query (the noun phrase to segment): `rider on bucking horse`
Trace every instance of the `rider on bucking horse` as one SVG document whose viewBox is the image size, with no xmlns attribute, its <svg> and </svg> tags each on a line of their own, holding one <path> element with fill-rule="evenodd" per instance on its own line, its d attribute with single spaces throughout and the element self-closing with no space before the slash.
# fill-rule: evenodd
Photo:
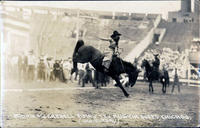
<svg viewBox="0 0 200 128">
<path fill-rule="evenodd" d="M 109 41 L 110 44 L 108 49 L 106 49 L 105 56 L 103 60 L 102 64 L 105 68 L 104 71 L 107 72 L 108 72 L 108 70 L 112 61 L 113 54 L 114 55 L 115 55 L 118 49 L 118 44 L 121 34 L 117 31 L 113 31 L 113 33 L 110 37 L 112 38 L 110 39 L 102 39 L 101 37 L 101 40 L 105 41 Z"/>
</svg>

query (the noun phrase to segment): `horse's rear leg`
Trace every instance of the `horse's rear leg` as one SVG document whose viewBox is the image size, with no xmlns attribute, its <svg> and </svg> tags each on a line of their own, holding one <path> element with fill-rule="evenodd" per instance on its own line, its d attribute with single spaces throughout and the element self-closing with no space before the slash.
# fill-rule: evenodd
<svg viewBox="0 0 200 128">
<path fill-rule="evenodd" d="M 164 93 L 166 93 L 167 82 L 165 80 L 164 87 Z"/>
<path fill-rule="evenodd" d="M 152 93 L 154 93 L 154 91 L 153 84 L 151 85 L 152 87 Z"/>
<path fill-rule="evenodd" d="M 130 96 L 129 95 L 123 87 L 121 83 L 120 82 L 119 77 L 117 77 L 113 79 L 116 81 L 116 82 L 118 86 L 119 88 L 120 86 L 120 88 L 123 92 L 126 97 Z"/>
<path fill-rule="evenodd" d="M 150 89 L 149 89 L 152 94 L 154 90 L 153 89 L 153 85 L 151 80 L 149 86 Z"/>
<path fill-rule="evenodd" d="M 162 92 L 165 93 L 166 93 L 166 90 L 167 82 L 165 78 L 162 78 L 161 82 L 162 84 Z"/>
<path fill-rule="evenodd" d="M 162 82 L 161 81 L 162 85 L 162 91 L 164 94 L 164 84 L 166 83 Z"/>
<path fill-rule="evenodd" d="M 165 92 L 164 88 L 164 84 L 163 82 L 162 91 L 164 94 Z"/>
<path fill-rule="evenodd" d="M 149 94 L 151 91 L 151 83 L 149 83 Z"/>
<path fill-rule="evenodd" d="M 91 82 L 93 87 L 99 88 L 98 85 L 99 84 L 95 84 L 97 83 L 91 78 Z"/>
<path fill-rule="evenodd" d="M 163 84 L 162 88 L 162 92 L 165 93 L 166 93 L 166 82 L 161 83 Z"/>
</svg>

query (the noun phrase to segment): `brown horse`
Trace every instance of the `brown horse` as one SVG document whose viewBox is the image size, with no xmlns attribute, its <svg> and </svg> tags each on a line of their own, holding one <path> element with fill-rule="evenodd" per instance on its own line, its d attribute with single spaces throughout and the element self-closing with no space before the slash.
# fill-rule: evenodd
<svg viewBox="0 0 200 128">
<path fill-rule="evenodd" d="M 129 85 L 132 87 L 136 82 L 138 75 L 140 71 L 135 66 L 128 62 L 124 61 L 120 58 L 114 55 L 109 69 L 108 72 L 104 72 L 104 67 L 102 64 L 104 56 L 100 51 L 92 46 L 90 46 L 84 45 L 84 44 L 83 40 L 79 40 L 76 45 L 73 55 L 73 68 L 71 74 L 77 71 L 77 63 L 85 63 L 90 62 L 93 67 L 98 71 L 104 73 L 109 76 L 116 81 L 117 84 L 116 84 L 123 92 L 126 97 L 130 96 L 129 95 L 123 87 L 121 83 L 119 78 L 120 74 L 125 73 L 127 73 L 129 78 Z"/>
<path fill-rule="evenodd" d="M 154 70 L 154 69 L 146 59 L 145 58 L 142 62 L 142 63 L 141 67 L 146 69 L 144 70 L 146 71 L 145 73 L 147 80 L 148 78 L 149 86 L 149 92 L 152 92 L 152 94 L 154 90 L 153 87 L 153 81 L 158 81 L 163 85 L 162 88 L 162 92 L 165 93 L 166 93 L 166 86 L 169 82 L 169 76 L 165 73 L 159 72 Z"/>
</svg>

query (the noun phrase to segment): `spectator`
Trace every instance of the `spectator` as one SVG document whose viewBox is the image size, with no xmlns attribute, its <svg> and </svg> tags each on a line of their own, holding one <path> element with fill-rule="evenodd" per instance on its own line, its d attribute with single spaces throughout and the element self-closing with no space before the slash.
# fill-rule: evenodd
<svg viewBox="0 0 200 128">
<path fill-rule="evenodd" d="M 61 60 L 59 61 L 60 67 L 60 81 L 65 82 L 67 81 L 64 74 L 63 67 L 63 60 Z"/>
<path fill-rule="evenodd" d="M 34 80 L 35 76 L 35 62 L 36 64 L 35 56 L 33 54 L 33 50 L 31 50 L 30 52 L 29 50 L 28 61 L 28 80 Z"/>
<path fill-rule="evenodd" d="M 90 83 L 94 84 L 92 85 L 95 86 L 92 76 L 92 70 L 89 66 L 89 63 L 88 63 L 85 68 L 86 72 L 83 78 L 83 82 L 84 80 L 83 85 L 84 88 L 84 83 L 92 82 Z"/>
<path fill-rule="evenodd" d="M 21 82 L 22 76 L 22 58 L 20 54 L 18 57 L 18 81 Z"/>
<path fill-rule="evenodd" d="M 61 63 L 61 61 L 57 60 L 56 60 L 53 66 L 54 68 L 53 72 L 54 72 L 55 79 L 58 80 L 63 81 L 61 82 L 66 82 L 66 79 L 64 75 L 63 70 Z"/>
<path fill-rule="evenodd" d="M 26 79 L 27 73 L 26 75 L 27 69 L 27 62 L 28 64 L 27 60 L 28 62 L 27 56 L 23 55 L 25 54 L 23 52 L 21 56 L 19 54 L 18 59 L 18 71 L 19 75 L 18 73 L 19 79 L 19 81 L 23 81 L 21 80 L 25 81 Z"/>
<path fill-rule="evenodd" d="M 45 81 L 45 73 L 46 67 L 44 61 L 45 60 L 41 58 L 37 68 L 38 68 L 38 80 L 41 82 Z"/>
<path fill-rule="evenodd" d="M 174 82 L 172 88 L 171 93 L 173 93 L 175 85 L 179 86 L 178 87 L 178 91 L 180 94 L 180 85 L 178 76 L 177 72 L 177 68 L 175 68 Z"/>
<path fill-rule="evenodd" d="M 68 81 L 70 78 L 70 72 L 72 68 L 72 63 L 71 65 L 69 58 L 68 60 L 64 60 L 63 65 L 63 71 L 66 78 Z"/>
<path fill-rule="evenodd" d="M 54 64 L 53 59 L 54 58 L 51 57 L 47 58 L 46 74 L 48 75 L 46 75 L 46 79 L 50 80 L 48 81 L 53 81 L 55 79 L 53 71 L 53 66 Z"/>
<path fill-rule="evenodd" d="M 53 68 L 54 75 L 56 80 L 59 79 L 60 75 L 60 67 L 61 69 L 59 62 L 59 60 L 55 60 L 55 62 L 53 66 L 54 70 Z"/>
</svg>

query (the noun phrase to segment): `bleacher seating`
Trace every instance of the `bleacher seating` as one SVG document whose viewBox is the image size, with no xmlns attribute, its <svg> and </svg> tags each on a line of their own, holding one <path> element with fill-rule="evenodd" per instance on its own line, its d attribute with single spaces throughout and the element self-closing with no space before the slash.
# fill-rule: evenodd
<svg viewBox="0 0 200 128">
<path fill-rule="evenodd" d="M 162 70 L 162 66 L 165 65 L 169 71 L 169 72 L 171 76 L 172 77 L 174 73 L 174 69 L 175 67 L 178 68 L 178 73 L 179 73 L 181 78 L 186 78 L 188 66 L 190 64 L 187 52 L 187 48 L 189 47 L 192 36 L 191 30 L 192 30 L 191 24 L 177 23 L 171 23 L 164 21 L 163 21 L 157 26 L 160 28 L 166 28 L 166 33 L 162 41 L 159 45 L 153 44 L 150 45 L 144 52 L 140 57 L 140 61 L 141 60 L 145 58 L 150 60 L 154 60 L 153 54 L 158 53 L 160 54 L 161 68 Z"/>
<path fill-rule="evenodd" d="M 44 54 L 47 54 L 51 56 L 66 57 L 71 56 L 74 47 L 76 42 L 77 27 L 79 31 L 79 38 L 84 39 L 85 43 L 96 47 L 103 51 L 109 44 L 108 42 L 104 42 L 98 39 L 98 37 L 103 38 L 110 38 L 110 36 L 114 30 L 118 31 L 122 34 L 119 46 L 123 51 L 121 54 L 124 58 L 135 46 L 138 43 L 145 37 L 153 25 L 153 18 L 148 20 L 145 15 L 147 14 L 133 13 L 130 16 L 129 13 L 116 12 L 115 17 L 113 17 L 113 12 L 105 12 L 81 10 L 58 9 L 45 7 L 44 8 L 40 7 L 21 7 L 20 12 L 15 12 L 21 16 L 19 19 L 22 19 L 30 24 L 31 29 L 30 30 L 30 43 L 35 45 L 34 49 L 38 50 L 38 48 L 43 50 L 39 50 Z M 31 16 L 29 20 L 21 18 L 23 16 L 23 8 L 32 10 Z M 139 28 L 140 25 L 148 21 L 147 28 Z M 40 11 L 34 11 L 35 9 Z M 101 46 L 105 44 L 105 47 Z M 115 20 L 112 19 L 115 18 Z M 68 48 L 71 47 L 71 49 Z"/>
</svg>

